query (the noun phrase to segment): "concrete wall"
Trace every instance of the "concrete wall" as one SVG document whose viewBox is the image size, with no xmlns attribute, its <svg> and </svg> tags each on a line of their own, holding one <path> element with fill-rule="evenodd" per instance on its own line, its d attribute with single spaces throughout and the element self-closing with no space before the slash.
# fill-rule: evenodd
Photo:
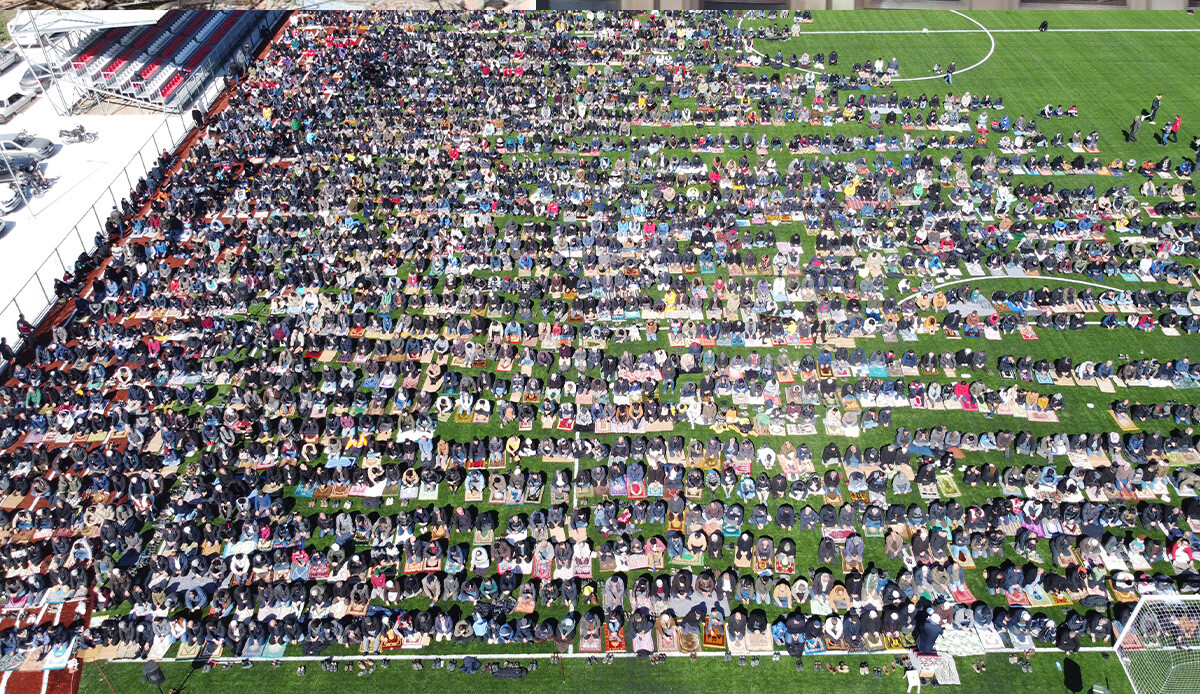
<svg viewBox="0 0 1200 694">
<path fill-rule="evenodd" d="M 1132 10 L 1152 10 L 1165 11 L 1169 10 L 1178 11 L 1186 10 L 1188 6 L 1188 0 L 1128 0 L 1126 4 L 1126 8 Z"/>
<path fill-rule="evenodd" d="M 910 9 L 915 10 L 956 10 L 963 11 L 971 9 L 965 0 L 860 0 L 856 5 L 858 9 L 875 9 L 898 10 Z"/>
<path fill-rule="evenodd" d="M 968 2 L 970 9 L 977 10 L 1014 10 L 1019 9 L 1020 0 L 972 0 Z"/>
</svg>

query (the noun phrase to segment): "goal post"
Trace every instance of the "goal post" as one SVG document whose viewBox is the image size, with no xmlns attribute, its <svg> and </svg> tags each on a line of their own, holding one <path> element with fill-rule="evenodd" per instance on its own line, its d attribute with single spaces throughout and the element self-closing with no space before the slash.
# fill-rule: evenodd
<svg viewBox="0 0 1200 694">
<path fill-rule="evenodd" d="M 1194 694 L 1200 691 L 1200 595 L 1177 596 L 1145 596 L 1141 597 L 1123 626 L 1114 647 L 1122 667 L 1136 694 Z"/>
</svg>

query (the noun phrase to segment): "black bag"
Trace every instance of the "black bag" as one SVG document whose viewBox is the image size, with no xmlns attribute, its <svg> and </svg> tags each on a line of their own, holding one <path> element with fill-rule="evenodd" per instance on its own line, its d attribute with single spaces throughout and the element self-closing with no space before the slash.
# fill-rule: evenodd
<svg viewBox="0 0 1200 694">
<path fill-rule="evenodd" d="M 524 667 L 516 666 L 518 667 L 497 667 L 492 670 L 493 677 L 496 679 L 519 679 L 524 677 L 528 674 L 528 670 Z"/>
<path fill-rule="evenodd" d="M 482 666 L 482 663 L 476 658 L 472 656 L 466 656 L 463 661 L 459 669 L 466 674 L 473 674 L 479 670 Z"/>
</svg>

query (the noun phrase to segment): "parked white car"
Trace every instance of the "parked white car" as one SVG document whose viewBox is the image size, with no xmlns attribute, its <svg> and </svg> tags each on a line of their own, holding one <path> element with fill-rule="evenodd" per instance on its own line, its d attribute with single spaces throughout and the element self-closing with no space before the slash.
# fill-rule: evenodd
<svg viewBox="0 0 1200 694">
<path fill-rule="evenodd" d="M 0 123 L 7 123 L 15 116 L 30 104 L 34 100 L 35 96 L 31 94 L 21 92 L 17 92 L 12 94 L 0 103 Z"/>
<path fill-rule="evenodd" d="M 0 214 L 7 214 L 15 210 L 22 203 L 22 199 L 13 185 L 4 185 L 0 187 Z"/>
<path fill-rule="evenodd" d="M 0 134 L 0 153 L 11 155 L 24 155 L 32 157 L 39 161 L 43 160 L 54 154 L 55 144 L 46 138 L 36 137 L 26 132 L 14 134 Z"/>
<path fill-rule="evenodd" d="M 5 71 L 19 60 L 19 56 L 15 51 L 4 48 L 0 48 L 0 72 Z"/>
</svg>

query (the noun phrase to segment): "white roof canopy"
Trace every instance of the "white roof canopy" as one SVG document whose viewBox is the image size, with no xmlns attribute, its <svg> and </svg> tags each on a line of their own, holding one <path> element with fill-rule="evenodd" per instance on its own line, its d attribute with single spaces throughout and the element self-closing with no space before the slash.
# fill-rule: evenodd
<svg viewBox="0 0 1200 694">
<path fill-rule="evenodd" d="M 64 32 L 91 30 L 101 30 L 118 27 L 139 26 L 157 23 L 166 11 L 160 10 L 83 11 L 43 10 L 22 10 L 8 24 L 9 35 L 15 39 L 36 40 L 37 34 L 47 35 Z"/>
</svg>

